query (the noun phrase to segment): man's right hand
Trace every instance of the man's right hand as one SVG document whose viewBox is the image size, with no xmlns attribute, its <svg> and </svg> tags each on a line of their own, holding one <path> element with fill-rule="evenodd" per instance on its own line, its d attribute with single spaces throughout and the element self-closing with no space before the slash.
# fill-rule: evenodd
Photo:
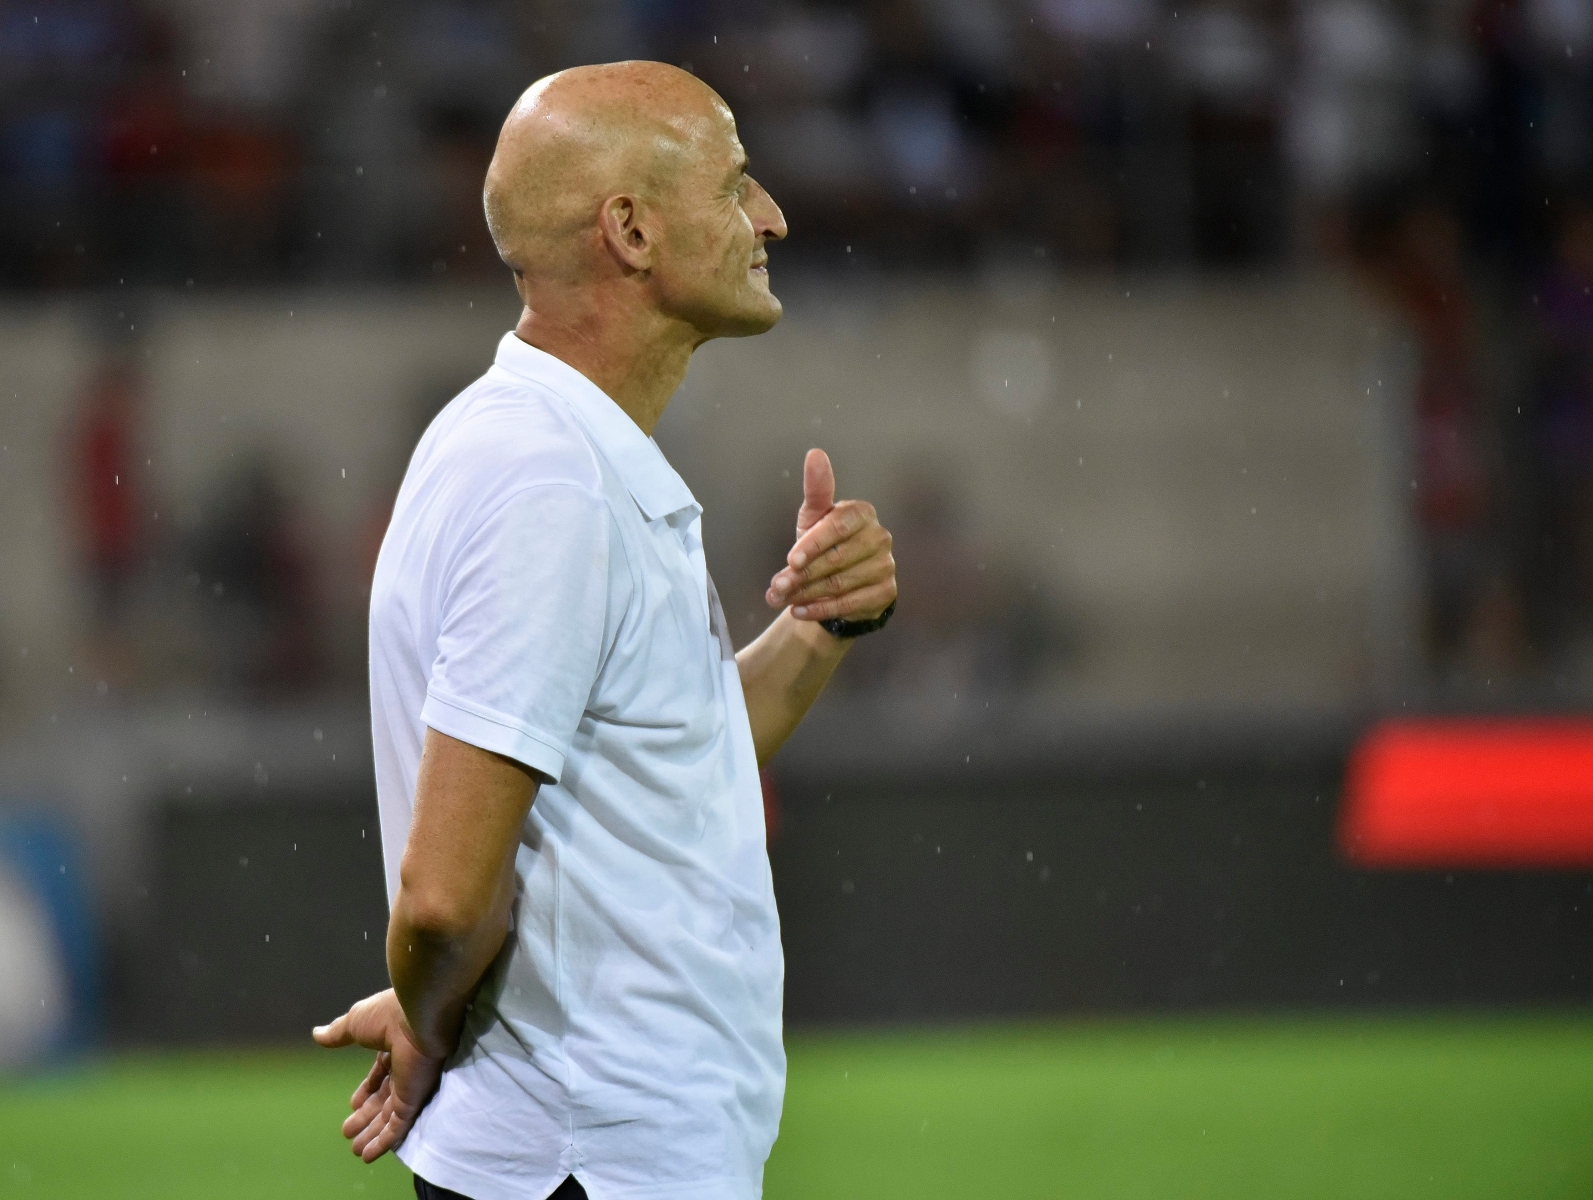
<svg viewBox="0 0 1593 1200">
<path fill-rule="evenodd" d="M 393 989 L 389 989 L 360 1001 L 330 1024 L 314 1028 L 313 1037 L 322 1047 L 335 1048 L 357 1045 L 378 1051 L 371 1071 L 351 1097 L 352 1114 L 342 1125 L 343 1135 L 351 1140 L 353 1151 L 369 1164 L 401 1143 L 439 1084 L 444 1059 L 424 1055 L 418 1048 Z"/>
</svg>

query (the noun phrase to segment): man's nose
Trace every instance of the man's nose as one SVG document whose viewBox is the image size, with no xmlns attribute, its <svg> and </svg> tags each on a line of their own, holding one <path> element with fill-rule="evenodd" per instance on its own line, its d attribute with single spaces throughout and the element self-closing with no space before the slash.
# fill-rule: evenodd
<svg viewBox="0 0 1593 1200">
<path fill-rule="evenodd" d="M 784 239 L 788 231 L 787 225 L 781 209 L 768 192 L 753 180 L 754 189 L 753 202 L 749 207 L 756 233 L 767 240 L 776 241 Z"/>
</svg>

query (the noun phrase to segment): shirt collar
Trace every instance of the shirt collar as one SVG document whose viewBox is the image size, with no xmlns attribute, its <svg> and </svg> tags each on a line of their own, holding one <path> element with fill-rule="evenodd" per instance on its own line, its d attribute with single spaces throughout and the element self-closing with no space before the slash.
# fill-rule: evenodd
<svg viewBox="0 0 1593 1200">
<path fill-rule="evenodd" d="M 648 521 L 691 508 L 700 513 L 702 509 L 683 480 L 668 463 L 659 447 L 608 395 L 575 368 L 552 355 L 521 340 L 511 331 L 501 339 L 495 359 L 496 365 L 521 378 L 545 385 L 567 401 L 587 433 L 617 473 Z"/>
</svg>

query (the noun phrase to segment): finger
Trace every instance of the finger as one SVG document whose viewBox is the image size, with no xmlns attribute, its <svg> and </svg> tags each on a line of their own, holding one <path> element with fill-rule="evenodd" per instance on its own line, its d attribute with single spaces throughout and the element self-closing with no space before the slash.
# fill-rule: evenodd
<svg viewBox="0 0 1593 1200">
<path fill-rule="evenodd" d="M 352 1143 L 352 1151 L 356 1154 L 361 1153 L 363 1148 L 380 1128 L 386 1119 L 384 1105 L 375 1103 L 374 1098 L 360 1113 L 347 1119 L 342 1128 L 342 1135 Z"/>
<path fill-rule="evenodd" d="M 390 1057 L 386 1052 L 377 1054 L 370 1070 L 363 1081 L 351 1096 L 350 1105 L 351 1110 L 358 1110 L 377 1089 L 390 1070 Z"/>
<path fill-rule="evenodd" d="M 390 1101 L 392 1091 L 390 1079 L 384 1079 L 361 1103 L 360 1107 L 351 1114 L 343 1123 L 342 1130 L 344 1136 L 357 1141 L 362 1133 L 366 1132 Z"/>
<path fill-rule="evenodd" d="M 362 1100 L 360 1105 L 344 1123 L 344 1135 L 351 1138 L 370 1124 L 387 1104 L 394 1090 L 390 1071 Z"/>
<path fill-rule="evenodd" d="M 327 1048 L 338 1048 L 352 1045 L 354 1040 L 350 1031 L 350 1014 L 346 1012 L 329 1024 L 315 1027 L 312 1031 L 312 1037 L 320 1045 Z"/>
<path fill-rule="evenodd" d="M 368 1156 L 371 1147 L 387 1124 L 388 1116 L 384 1109 L 373 1120 L 370 1125 L 355 1138 L 352 1144 L 353 1153 L 367 1163 L 374 1161 L 375 1155 Z"/>
<path fill-rule="evenodd" d="M 384 1107 L 367 1128 L 353 1141 L 353 1151 L 366 1163 L 374 1161 L 380 1154 L 373 1148 L 391 1120 L 390 1114 Z"/>
<path fill-rule="evenodd" d="M 833 469 L 826 453 L 821 449 L 814 448 L 809 450 L 805 458 L 803 471 L 804 499 L 798 515 L 797 528 L 800 534 L 810 528 L 834 506 L 835 484 Z"/>
<path fill-rule="evenodd" d="M 896 564 L 892 556 L 887 552 L 882 554 L 876 553 L 844 570 L 823 577 L 805 585 L 787 597 L 787 604 L 804 605 L 819 600 L 844 597 L 853 592 L 895 577 Z"/>
<path fill-rule="evenodd" d="M 407 1127 L 403 1127 L 395 1120 L 389 1119 L 379 1133 L 366 1147 L 360 1156 L 366 1164 L 373 1163 L 391 1149 L 402 1142 L 408 1131 Z"/>
<path fill-rule="evenodd" d="M 393 1117 L 385 1115 L 380 1128 L 361 1150 L 360 1157 L 367 1164 L 373 1163 L 401 1140 L 403 1133 L 407 1133 L 407 1128 L 396 1136 L 391 1133 L 396 1123 Z"/>
<path fill-rule="evenodd" d="M 876 523 L 867 525 L 851 537 L 821 552 L 800 569 L 788 566 L 772 577 L 766 600 L 775 605 L 792 602 L 793 595 L 804 587 L 883 553 L 888 557 L 892 541 L 891 534 Z"/>
<path fill-rule="evenodd" d="M 366 1163 L 371 1163 L 403 1142 L 413 1124 L 417 1112 L 404 1107 L 395 1105 L 389 1108 L 386 1121 L 376 1135 L 365 1147 L 361 1156 Z"/>
<path fill-rule="evenodd" d="M 816 621 L 835 618 L 858 619 L 864 614 L 876 615 L 896 599 L 896 582 L 892 579 L 857 590 L 844 596 L 817 601 L 793 607 L 790 611 L 796 619 Z"/>
<path fill-rule="evenodd" d="M 860 501 L 845 501 L 831 510 L 821 521 L 801 536 L 788 555 L 787 562 L 792 568 L 801 569 L 810 561 L 831 547 L 853 536 L 870 524 L 877 524 L 877 517 L 873 505 Z"/>
<path fill-rule="evenodd" d="M 389 1083 L 385 1085 L 367 1106 L 369 1113 L 356 1114 L 367 1117 L 363 1124 L 355 1125 L 355 1117 L 345 1123 L 345 1136 L 351 1137 L 353 1153 L 363 1157 L 364 1151 L 383 1129 L 390 1115 L 393 1102 L 393 1094 Z"/>
</svg>

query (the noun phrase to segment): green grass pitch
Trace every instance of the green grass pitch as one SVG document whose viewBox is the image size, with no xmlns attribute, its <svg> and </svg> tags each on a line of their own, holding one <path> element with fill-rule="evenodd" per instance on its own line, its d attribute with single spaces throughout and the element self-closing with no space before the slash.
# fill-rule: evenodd
<svg viewBox="0 0 1593 1200">
<path fill-rule="evenodd" d="M 802 1034 L 790 1038 L 790 1083 L 783 1130 L 765 1178 L 768 1200 L 1067 1197 L 1084 1200 L 1424 1198 L 1593 1197 L 1593 1016 L 1065 1021 L 959 1029 Z M 122 1057 L 0 1085 L 0 1196 L 156 1200 L 409 1196 L 408 1172 L 389 1158 L 369 1169 L 350 1156 L 336 1130 L 364 1054 L 263 1051 Z"/>
</svg>

